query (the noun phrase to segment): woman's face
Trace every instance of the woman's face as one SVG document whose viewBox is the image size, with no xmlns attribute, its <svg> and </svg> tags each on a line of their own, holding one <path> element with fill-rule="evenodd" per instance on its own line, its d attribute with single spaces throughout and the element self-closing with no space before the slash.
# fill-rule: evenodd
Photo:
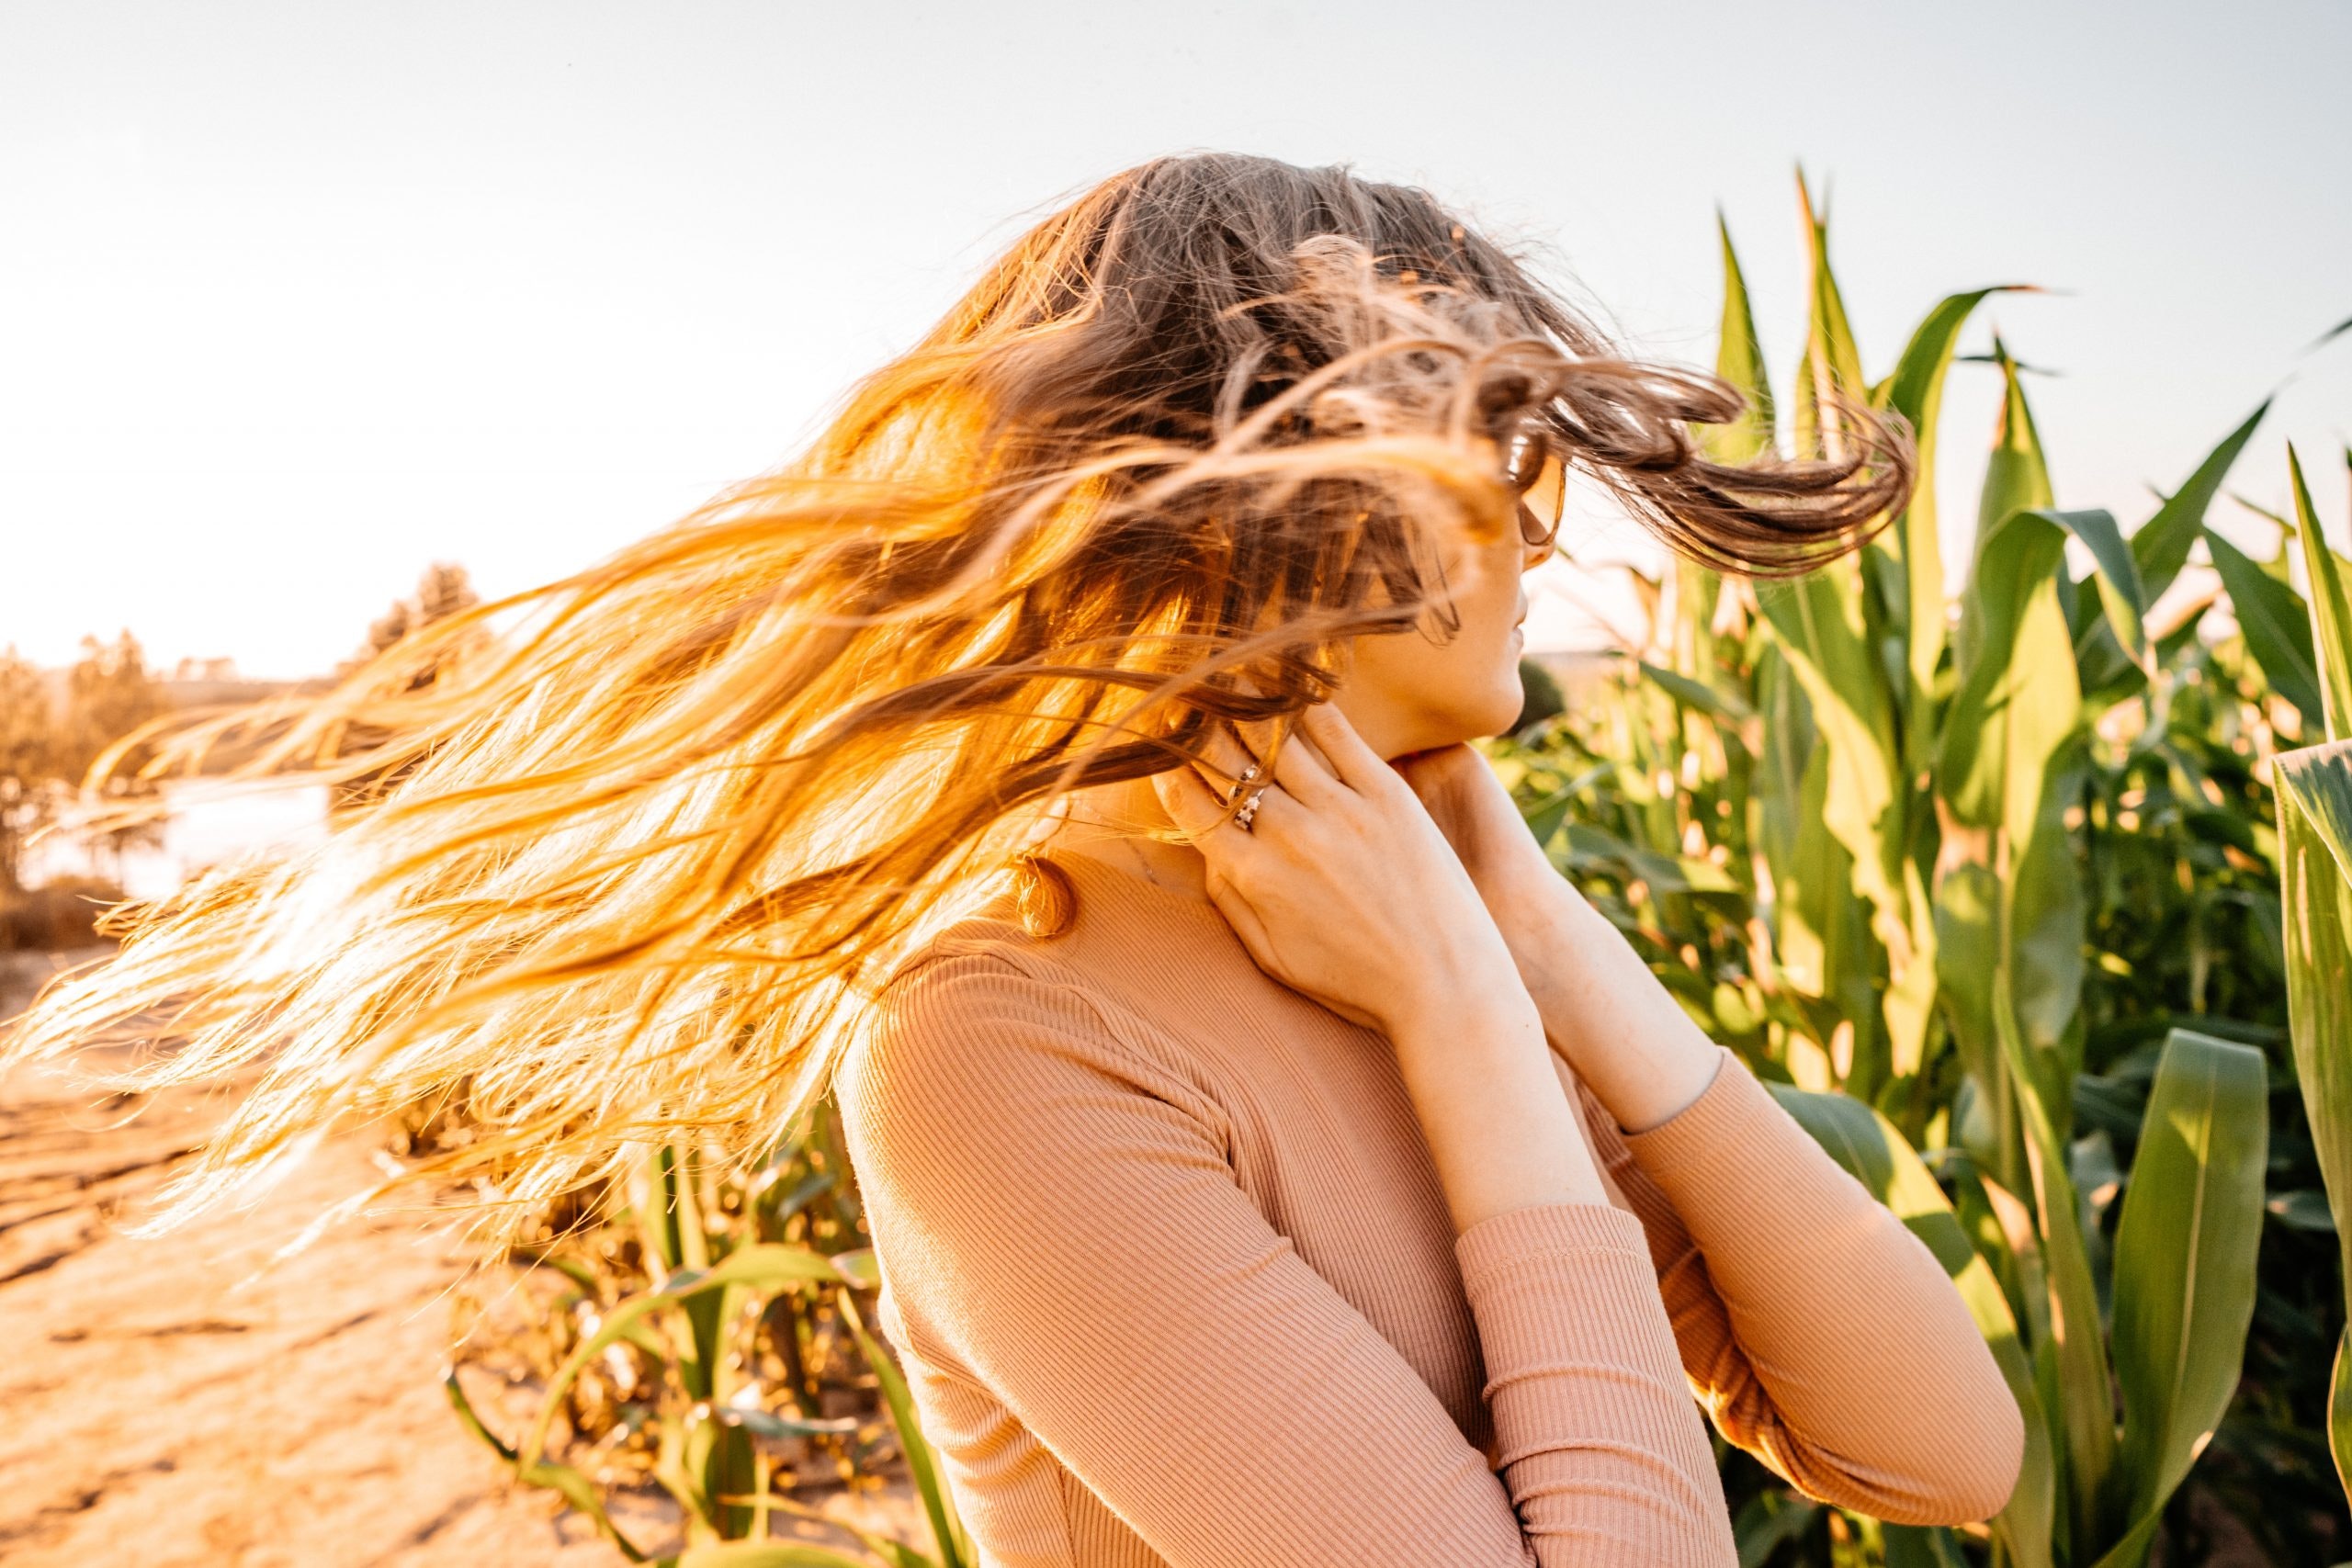
<svg viewBox="0 0 2352 1568">
<path fill-rule="evenodd" d="M 1503 733 L 1519 715 L 1524 700 L 1519 671 L 1527 604 L 1521 574 L 1549 557 L 1556 544 L 1528 545 L 1518 527 L 1506 525 L 1496 538 L 1481 546 L 1454 536 L 1444 547 L 1439 599 L 1451 599 L 1460 630 L 1447 642 L 1434 607 L 1425 611 L 1415 629 L 1400 633 L 1353 638 L 1351 669 L 1333 701 L 1375 751 L 1386 757 Z"/>
</svg>

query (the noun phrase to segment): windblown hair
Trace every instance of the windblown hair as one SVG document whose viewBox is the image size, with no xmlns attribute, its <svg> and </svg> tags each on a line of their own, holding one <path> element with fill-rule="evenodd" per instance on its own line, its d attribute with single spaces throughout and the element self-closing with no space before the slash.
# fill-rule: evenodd
<svg viewBox="0 0 2352 1568">
<path fill-rule="evenodd" d="M 677 1137 L 750 1156 L 822 1093 L 840 1048 L 890 971 L 1033 838 L 1064 792 L 1182 766 L 1221 719 L 1284 721 L 1344 681 L 1348 638 L 1408 630 L 1431 607 L 1434 541 L 1448 528 L 1484 542 L 1514 515 L 1487 438 L 1504 417 L 1539 420 L 1577 467 L 1678 552 L 1734 573 L 1789 576 L 1854 547 L 1904 502 L 1913 477 L 1907 431 L 1849 407 L 1837 456 L 1732 468 L 1705 459 L 1691 427 L 1739 418 L 1745 400 L 1713 377 L 1627 360 L 1516 261 L 1419 190 L 1258 158 L 1213 154 L 1159 159 L 1109 178 L 1033 227 L 917 347 L 862 381 L 808 450 L 587 571 L 421 628 L 322 695 L 223 715 L 158 737 L 150 772 L 196 764 L 224 738 L 259 745 L 242 773 L 368 787 L 369 800 L 308 850 L 203 875 L 171 898 L 119 912 L 119 953 L 53 984 L 6 1043 L 16 1060 L 109 1040 L 142 1047 L 104 1084 L 137 1089 L 255 1071 L 234 1111 L 164 1195 L 163 1230 L 281 1166 L 339 1121 L 453 1099 L 481 1134 L 410 1174 L 484 1182 L 482 1240 L 503 1243 L 536 1202 L 622 1169 L 646 1142 Z"/>
</svg>

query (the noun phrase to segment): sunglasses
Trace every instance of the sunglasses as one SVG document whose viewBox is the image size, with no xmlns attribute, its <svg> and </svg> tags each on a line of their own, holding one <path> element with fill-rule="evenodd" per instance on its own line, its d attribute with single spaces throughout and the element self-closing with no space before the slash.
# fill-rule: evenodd
<svg viewBox="0 0 2352 1568">
<path fill-rule="evenodd" d="M 1552 443 L 1535 427 L 1524 424 L 1504 440 L 1502 479 L 1518 495 L 1518 521 L 1523 540 L 1531 547 L 1544 547 L 1553 545 L 1565 514 L 1565 462 Z"/>
</svg>

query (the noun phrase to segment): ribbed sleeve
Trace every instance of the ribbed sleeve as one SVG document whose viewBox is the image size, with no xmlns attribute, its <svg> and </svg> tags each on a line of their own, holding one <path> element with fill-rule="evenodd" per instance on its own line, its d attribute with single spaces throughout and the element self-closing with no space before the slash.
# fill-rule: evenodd
<svg viewBox="0 0 2352 1568">
<path fill-rule="evenodd" d="M 1584 1090 L 1594 1146 L 1641 1221 L 1685 1371 L 1719 1430 L 1811 1495 L 1898 1523 L 1954 1523 L 1990 1517 L 2007 1503 L 2023 1459 L 2023 1416 L 1980 1332 L 1935 1254 L 1796 1122 L 1734 1052 L 1718 1044 L 1719 1066 L 1707 1089 L 1669 1121 L 1641 1132 L 1624 1134 Z"/>
<path fill-rule="evenodd" d="M 986 953 L 940 957 L 894 985 L 843 1063 L 839 1093 L 881 1264 L 934 1391 L 926 1409 L 958 1418 L 941 1389 L 985 1391 L 1037 1445 L 1026 1451 L 977 1423 L 944 1447 L 952 1483 L 993 1568 L 1058 1568 L 1096 1558 L 1056 1529 L 1054 1461 L 1175 1568 L 1552 1568 L 1637 1562 L 1730 1568 L 1736 1559 L 1702 1418 L 1679 1377 L 1673 1339 L 1636 1219 L 1607 1204 L 1561 1204 L 1491 1217 L 1456 1240 L 1487 1364 L 1507 1489 L 1413 1367 L 1272 1226 L 1235 1179 L 1231 1129 L 1216 1102 L 1125 1043 L 1084 996 Z"/>
<path fill-rule="evenodd" d="M 1526 1533 L 1543 1563 L 1639 1562 L 1667 1568 L 1716 1568 L 1737 1558 L 1711 1444 L 1679 1364 L 1675 1337 L 1658 1292 L 1641 1222 L 1615 1205 L 1566 1202 L 1520 1209 L 1489 1217 L 1463 1233 L 1455 1245 L 1483 1350 L 1501 1467 Z"/>
</svg>

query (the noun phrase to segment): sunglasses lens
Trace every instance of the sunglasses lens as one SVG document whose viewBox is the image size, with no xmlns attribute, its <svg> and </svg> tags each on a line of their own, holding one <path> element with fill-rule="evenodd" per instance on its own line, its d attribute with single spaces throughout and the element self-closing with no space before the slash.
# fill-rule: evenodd
<svg viewBox="0 0 2352 1568">
<path fill-rule="evenodd" d="M 1504 450 L 1504 479 L 1515 490 L 1524 491 L 1540 479 L 1542 467 L 1546 456 L 1546 447 L 1531 433 L 1521 431 L 1510 437 Z"/>
<path fill-rule="evenodd" d="M 1556 534 L 1565 512 L 1565 466 L 1557 456 L 1543 448 L 1540 465 L 1521 496 L 1522 535 L 1529 545 L 1547 545 Z"/>
</svg>

